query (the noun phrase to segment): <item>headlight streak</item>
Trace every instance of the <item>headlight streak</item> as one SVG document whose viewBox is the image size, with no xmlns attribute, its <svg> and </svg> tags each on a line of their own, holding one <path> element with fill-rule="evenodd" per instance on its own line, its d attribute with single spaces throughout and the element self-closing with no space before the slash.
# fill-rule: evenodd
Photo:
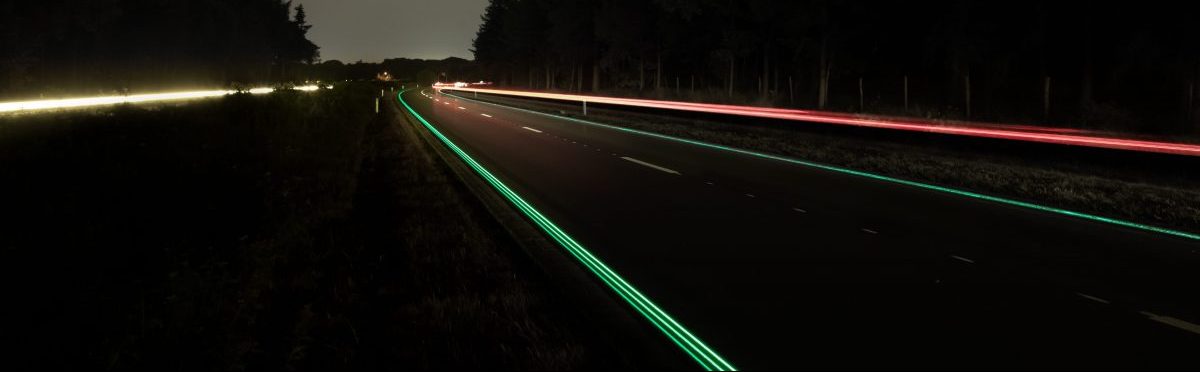
<svg viewBox="0 0 1200 372">
<path fill-rule="evenodd" d="M 941 123 L 904 118 L 870 118 L 841 113 L 787 109 L 635 99 L 506 90 L 450 87 L 439 87 L 439 89 L 576 102 L 584 102 L 741 116 L 847 125 L 865 127 L 1000 139 L 1146 152 L 1194 156 L 1200 156 L 1200 145 L 1181 143 L 1164 142 L 1064 133 L 1077 133 L 1083 131 L 1070 129 L 1029 126 L 973 123 L 961 123 L 959 127 Z"/>
<path fill-rule="evenodd" d="M 448 148 L 449 148 L 515 206 L 610 288 L 701 366 L 706 370 L 737 370 L 730 364 L 641 293 L 562 230 L 470 156 L 413 109 L 401 96 L 408 90 L 400 92 L 397 97 L 401 104 Z"/>
<path fill-rule="evenodd" d="M 143 94 L 123 96 L 111 96 L 29 101 L 7 102 L 0 103 L 0 113 L 48 110 L 122 104 L 131 103 L 157 102 L 218 97 L 238 93 L 238 90 L 209 90 L 205 91 L 171 92 L 167 93 Z M 275 92 L 275 88 L 254 88 L 244 92 L 252 94 L 265 94 Z M 299 91 L 316 91 L 320 87 L 313 85 L 292 88 Z"/>
<path fill-rule="evenodd" d="M 1053 213 L 1131 228 L 1144 231 L 1164 234 L 1194 240 L 1200 240 L 1200 234 L 1158 227 L 1058 208 L 983 194 L 930 184 L 907 180 L 861 171 L 824 164 L 790 158 L 704 142 L 589 121 L 496 104 L 451 94 L 449 95 L 469 101 L 545 116 L 557 118 L 587 125 L 596 126 L 699 146 L 805 166 L 839 173 L 846 174 L 914 187 L 947 193 L 1004 204 Z"/>
</svg>

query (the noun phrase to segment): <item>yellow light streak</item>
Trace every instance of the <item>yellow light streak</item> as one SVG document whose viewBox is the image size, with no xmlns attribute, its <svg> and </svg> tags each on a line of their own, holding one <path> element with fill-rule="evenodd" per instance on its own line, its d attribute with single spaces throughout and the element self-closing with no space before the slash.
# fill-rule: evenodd
<svg viewBox="0 0 1200 372">
<path fill-rule="evenodd" d="M 0 113 L 34 111 L 112 105 L 130 103 L 163 102 L 218 97 L 238 93 L 236 90 L 209 90 L 205 91 L 194 91 L 142 94 L 122 96 L 109 96 L 78 98 L 8 102 L 0 102 Z M 276 88 L 255 88 L 245 91 L 251 94 L 265 94 L 274 92 Z M 315 91 L 320 88 L 315 85 L 309 85 L 292 88 L 299 91 Z"/>
</svg>

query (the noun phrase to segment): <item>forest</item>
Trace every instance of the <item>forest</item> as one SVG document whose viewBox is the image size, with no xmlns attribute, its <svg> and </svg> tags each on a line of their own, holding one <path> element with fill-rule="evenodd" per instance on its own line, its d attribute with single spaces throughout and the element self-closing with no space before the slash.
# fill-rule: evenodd
<svg viewBox="0 0 1200 372">
<path fill-rule="evenodd" d="M 942 0 L 915 1 L 619 0 L 490 0 L 473 44 L 474 58 L 489 78 L 511 87 L 590 92 L 938 118 L 1038 123 L 1094 129 L 1193 135 L 1199 131 L 1196 86 L 1200 65 L 1200 37 L 1195 26 L 1198 16 L 1186 3 L 1174 2 L 994 1 Z"/>
<path fill-rule="evenodd" d="M 0 97 L 36 97 L 40 95 L 91 94 L 187 87 L 237 86 L 303 80 L 296 67 L 319 60 L 319 48 L 306 37 L 309 27 L 303 6 L 293 6 L 292 1 L 270 0 L 86 0 L 12 0 L 0 2 L 0 68 Z"/>
</svg>

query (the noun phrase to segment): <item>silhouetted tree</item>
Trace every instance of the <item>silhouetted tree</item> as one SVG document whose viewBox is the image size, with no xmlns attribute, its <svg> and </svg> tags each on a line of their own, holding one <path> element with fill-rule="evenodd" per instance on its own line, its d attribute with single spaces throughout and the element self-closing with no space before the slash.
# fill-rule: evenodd
<svg viewBox="0 0 1200 372">
<path fill-rule="evenodd" d="M 296 32 L 292 33 L 292 43 L 289 56 L 289 60 L 294 61 L 299 61 L 310 64 L 316 62 L 319 58 L 319 47 L 309 40 L 306 35 L 312 26 L 307 23 L 307 16 L 303 5 L 298 5 L 295 10 L 295 15 L 292 23 L 296 29 Z"/>
<path fill-rule="evenodd" d="M 309 27 L 301 9 L 293 20 L 291 1 L 269 0 L 203 0 L 181 1 L 107 0 L 73 1 L 69 0 L 13 0 L 0 2 L 0 96 L 59 95 L 187 86 L 240 85 L 290 81 L 289 66 L 316 61 L 318 48 L 305 36 Z"/>
<path fill-rule="evenodd" d="M 495 78 L 506 84 L 511 83 L 511 71 L 514 67 L 511 60 L 513 50 L 505 42 L 505 27 L 503 23 L 511 7 L 512 0 L 491 0 L 481 16 L 482 22 L 473 42 L 471 51 L 476 61 Z"/>
</svg>

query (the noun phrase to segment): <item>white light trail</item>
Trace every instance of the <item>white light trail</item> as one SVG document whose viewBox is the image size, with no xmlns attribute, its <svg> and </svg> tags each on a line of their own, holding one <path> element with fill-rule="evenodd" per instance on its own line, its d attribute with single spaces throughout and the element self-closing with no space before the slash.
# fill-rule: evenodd
<svg viewBox="0 0 1200 372">
<path fill-rule="evenodd" d="M 0 113 L 33 111 L 111 105 L 130 103 L 159 102 L 218 97 L 238 93 L 236 90 L 210 90 L 206 91 L 194 91 L 131 95 L 125 96 L 110 96 L 79 98 L 9 102 L 0 102 Z M 275 88 L 256 88 L 245 91 L 251 94 L 265 94 L 275 92 Z M 320 88 L 314 85 L 294 87 L 297 91 L 315 91 Z"/>
</svg>

